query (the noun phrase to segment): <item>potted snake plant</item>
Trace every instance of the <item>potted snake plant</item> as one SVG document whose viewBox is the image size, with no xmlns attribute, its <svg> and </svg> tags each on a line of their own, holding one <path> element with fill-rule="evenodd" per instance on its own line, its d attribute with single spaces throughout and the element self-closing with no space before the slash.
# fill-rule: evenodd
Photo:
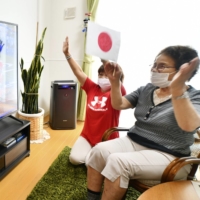
<svg viewBox="0 0 200 200">
<path fill-rule="evenodd" d="M 38 104 L 40 81 L 41 76 L 44 66 L 42 63 L 42 60 L 45 61 L 43 57 L 42 58 L 43 47 L 43 43 L 47 27 L 43 31 L 41 38 L 37 44 L 34 55 L 33 59 L 29 68 L 27 69 L 24 68 L 24 61 L 21 57 L 20 65 L 22 82 L 23 82 L 23 93 L 21 90 L 22 102 L 22 106 L 21 110 L 18 111 L 18 115 L 20 119 L 30 120 L 31 124 L 31 132 L 30 136 L 31 140 L 34 140 L 41 139 L 42 135 L 43 127 L 43 123 L 44 109 L 40 108 Z"/>
</svg>

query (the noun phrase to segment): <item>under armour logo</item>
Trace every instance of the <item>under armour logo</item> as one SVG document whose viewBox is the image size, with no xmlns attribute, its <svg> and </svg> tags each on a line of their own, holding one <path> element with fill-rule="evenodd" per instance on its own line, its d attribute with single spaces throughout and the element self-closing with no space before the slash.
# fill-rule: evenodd
<svg viewBox="0 0 200 200">
<path fill-rule="evenodd" d="M 95 96 L 94 99 L 95 100 L 91 102 L 92 106 L 100 105 L 101 108 L 105 106 L 107 104 L 105 102 L 107 101 L 107 97 L 102 97 L 101 101 L 98 96 Z"/>
</svg>

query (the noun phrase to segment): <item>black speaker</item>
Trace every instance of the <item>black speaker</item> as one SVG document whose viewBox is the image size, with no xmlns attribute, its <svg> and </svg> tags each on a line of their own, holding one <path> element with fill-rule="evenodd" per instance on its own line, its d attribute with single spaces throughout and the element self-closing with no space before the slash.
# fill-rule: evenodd
<svg viewBox="0 0 200 200">
<path fill-rule="evenodd" d="M 75 129 L 76 127 L 76 112 L 77 92 L 77 82 L 76 82 L 72 80 L 59 80 L 55 81 L 51 81 L 51 87 L 50 108 L 50 115 L 49 124 L 52 129 L 58 129 L 62 130 L 67 129 Z"/>
</svg>

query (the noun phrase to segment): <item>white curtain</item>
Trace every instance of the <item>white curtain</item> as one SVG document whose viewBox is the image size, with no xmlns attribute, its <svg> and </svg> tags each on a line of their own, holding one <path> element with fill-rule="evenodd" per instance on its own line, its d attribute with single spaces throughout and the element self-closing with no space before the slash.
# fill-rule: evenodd
<svg viewBox="0 0 200 200">
<path fill-rule="evenodd" d="M 200 10 L 199 12 L 200 4 L 200 0 L 122 0 L 100 0 L 98 10 L 95 22 L 101 25 L 121 32 L 121 45 L 118 60 L 118 62 L 123 69 L 125 76 L 124 85 L 128 93 L 149 82 L 150 72 L 149 65 L 153 62 L 155 57 L 160 50 L 170 45 L 188 45 L 196 49 L 200 56 Z M 133 110 L 122 111 L 120 122 L 120 126 L 130 126 L 134 123 Z M 197 74 L 190 82 L 196 89 L 200 89 L 200 74 Z M 96 81 L 97 74 L 93 76 Z M 98 62 L 97 67 L 100 66 Z"/>
</svg>

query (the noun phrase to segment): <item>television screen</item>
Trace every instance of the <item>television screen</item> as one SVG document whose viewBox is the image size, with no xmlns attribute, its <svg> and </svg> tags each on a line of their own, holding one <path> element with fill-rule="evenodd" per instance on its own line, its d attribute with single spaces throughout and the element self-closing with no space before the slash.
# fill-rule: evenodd
<svg viewBox="0 0 200 200">
<path fill-rule="evenodd" d="M 0 21 L 0 120 L 12 114 L 18 110 L 18 25 L 16 24 Z"/>
</svg>

